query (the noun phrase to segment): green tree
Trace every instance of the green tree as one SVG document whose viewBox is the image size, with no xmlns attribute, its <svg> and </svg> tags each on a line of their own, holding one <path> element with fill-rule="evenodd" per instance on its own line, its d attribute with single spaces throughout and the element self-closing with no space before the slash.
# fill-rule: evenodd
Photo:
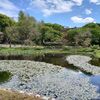
<svg viewBox="0 0 100 100">
<path fill-rule="evenodd" d="M 89 46 L 91 43 L 91 33 L 89 29 L 87 28 L 77 28 L 75 29 L 70 29 L 67 34 L 67 39 L 66 37 L 67 40 L 69 45 L 76 46 Z"/>
<path fill-rule="evenodd" d="M 98 23 L 88 23 L 90 24 L 86 24 L 83 28 L 84 28 L 84 27 L 89 29 L 92 35 L 91 40 L 92 40 L 91 43 L 93 45 L 100 45 L 100 24 Z"/>
<path fill-rule="evenodd" d="M 5 28 L 9 26 L 13 26 L 16 22 L 9 17 L 5 15 L 1 14 L 0 15 L 0 30 L 1 32 L 5 32 Z"/>
<path fill-rule="evenodd" d="M 100 45 L 100 28 L 95 28 L 91 30 L 92 36 L 92 43 L 91 41 L 92 45 Z"/>
<path fill-rule="evenodd" d="M 67 44 L 70 45 L 74 46 L 75 44 L 75 37 L 78 33 L 79 32 L 75 29 L 70 29 L 67 33 L 66 37 L 67 41 Z"/>
<path fill-rule="evenodd" d="M 77 46 L 82 46 L 87 47 L 91 45 L 91 33 L 88 31 L 84 31 L 86 32 L 81 33 L 79 32 L 74 38 L 76 47 Z"/>
<path fill-rule="evenodd" d="M 26 42 L 27 41 L 31 41 L 32 43 L 33 38 L 36 33 L 35 34 L 36 30 L 35 32 L 36 28 L 35 25 L 36 27 L 36 20 L 32 17 L 28 15 L 27 16 L 24 12 L 20 11 L 19 14 L 18 27 L 20 40 L 22 44 Z"/>
<path fill-rule="evenodd" d="M 41 39 L 41 43 L 44 44 L 46 43 L 44 42 L 57 42 L 61 40 L 62 30 L 63 30 L 63 26 L 56 24 L 46 23 L 42 22 L 40 27 Z"/>
<path fill-rule="evenodd" d="M 5 30 L 7 41 L 10 45 L 11 48 L 11 44 L 13 44 L 18 43 L 19 39 L 19 37 L 18 28 L 16 26 L 12 26 L 10 27 L 6 27 L 6 30 Z"/>
<path fill-rule="evenodd" d="M 53 28 L 55 30 L 59 31 L 63 31 L 64 27 L 61 25 L 57 24 L 45 23 L 45 27 L 46 26 Z"/>
<path fill-rule="evenodd" d="M 85 28 L 98 28 L 99 26 L 99 24 L 95 23 L 89 23 L 84 26 L 82 27 Z"/>
</svg>

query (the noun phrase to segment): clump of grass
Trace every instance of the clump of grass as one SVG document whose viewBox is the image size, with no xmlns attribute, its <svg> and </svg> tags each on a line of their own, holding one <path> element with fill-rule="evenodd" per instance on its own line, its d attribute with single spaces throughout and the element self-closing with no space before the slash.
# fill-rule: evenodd
<svg viewBox="0 0 100 100">
<path fill-rule="evenodd" d="M 100 50 L 95 50 L 95 56 L 98 58 L 100 58 Z"/>
</svg>

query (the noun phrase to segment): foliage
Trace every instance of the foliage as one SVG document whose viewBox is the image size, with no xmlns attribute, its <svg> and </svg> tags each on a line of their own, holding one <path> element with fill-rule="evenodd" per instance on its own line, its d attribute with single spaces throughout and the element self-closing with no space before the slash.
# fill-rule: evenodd
<svg viewBox="0 0 100 100">
<path fill-rule="evenodd" d="M 45 23 L 45 27 L 46 26 L 53 28 L 53 29 L 59 31 L 61 31 L 65 28 L 61 25 L 57 24 Z"/>
<path fill-rule="evenodd" d="M 90 23 L 88 24 L 87 24 L 84 26 L 80 28 L 70 29 L 67 33 L 67 38 L 69 45 L 74 45 L 85 46 L 96 45 L 100 45 L 100 28 L 99 24 L 94 23 Z"/>
<path fill-rule="evenodd" d="M 12 43 L 13 44 L 18 42 L 19 41 L 19 37 L 18 30 L 16 26 L 11 26 L 13 27 L 7 27 L 5 31 L 8 43 Z"/>
<path fill-rule="evenodd" d="M 100 48 L 99 50 L 95 50 L 95 56 L 98 58 L 100 58 Z"/>
<path fill-rule="evenodd" d="M 80 46 L 89 46 L 91 43 L 91 33 L 89 31 L 82 28 L 77 28 L 79 29 L 72 29 L 68 31 L 67 39 L 69 43 L 69 45 Z"/>
<path fill-rule="evenodd" d="M 40 29 L 41 36 L 41 40 L 42 42 L 40 43 L 44 44 L 44 42 L 56 42 L 60 40 L 61 38 L 62 32 L 60 31 L 64 28 L 60 25 L 56 24 L 44 23 L 42 23 L 42 25 Z"/>
<path fill-rule="evenodd" d="M 98 28 L 99 26 L 99 24 L 95 23 L 88 23 L 90 24 L 86 24 L 86 25 L 82 27 L 87 28 Z"/>
<path fill-rule="evenodd" d="M 92 37 L 92 44 L 95 45 L 100 45 L 100 27 L 98 28 L 91 29 Z"/>
<path fill-rule="evenodd" d="M 7 16 L 6 15 L 0 14 L 0 30 L 1 32 L 5 32 L 5 28 L 9 26 L 13 26 L 16 22 L 14 20 Z"/>
<path fill-rule="evenodd" d="M 19 16 L 18 26 L 18 30 L 20 34 L 19 35 L 21 43 L 23 43 L 27 40 L 33 41 L 31 40 L 33 39 L 35 32 L 35 24 L 36 22 L 34 18 L 30 16 L 24 14 L 24 12 L 20 11 Z"/>
<path fill-rule="evenodd" d="M 98 23 L 89 23 L 85 25 L 82 27 L 76 28 L 78 27 L 72 28 L 64 27 L 64 26 L 57 24 L 48 23 L 44 23 L 43 21 L 40 22 L 36 21 L 36 19 L 34 17 L 30 16 L 22 11 L 20 11 L 18 17 L 18 22 L 16 22 L 9 17 L 5 15 L 0 14 L 0 30 L 4 33 L 0 40 L 1 43 L 19 44 L 34 45 L 44 45 L 48 43 L 51 43 L 55 45 L 55 43 L 66 45 L 75 46 L 82 46 L 87 47 L 91 45 L 99 45 L 100 47 L 100 24 Z"/>
</svg>

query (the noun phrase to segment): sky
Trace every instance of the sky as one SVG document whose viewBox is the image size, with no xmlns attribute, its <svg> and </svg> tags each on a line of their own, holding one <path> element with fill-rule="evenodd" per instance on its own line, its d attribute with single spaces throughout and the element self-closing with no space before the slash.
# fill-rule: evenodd
<svg viewBox="0 0 100 100">
<path fill-rule="evenodd" d="M 60 24 L 64 26 L 73 27 L 79 27 L 85 25 L 87 23 L 95 22 L 96 23 L 100 23 L 100 0 L 0 0 L 0 13 L 8 15 L 10 17 L 14 17 L 12 18 L 16 19 L 18 18 L 18 14 L 20 10 L 21 10 L 30 15 L 34 17 L 39 21 L 43 20 L 43 21 L 52 23 L 56 23 Z"/>
</svg>

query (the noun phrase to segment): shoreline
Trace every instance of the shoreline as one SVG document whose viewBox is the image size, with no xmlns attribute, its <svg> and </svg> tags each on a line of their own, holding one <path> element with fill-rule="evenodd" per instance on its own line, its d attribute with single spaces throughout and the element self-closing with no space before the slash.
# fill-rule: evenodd
<svg viewBox="0 0 100 100">
<path fill-rule="evenodd" d="M 75 66 L 84 70 L 85 71 L 89 72 L 93 74 L 100 74 L 100 67 L 98 66 L 91 65 L 89 62 L 92 58 L 88 57 L 89 56 L 77 55 L 71 55 L 67 57 L 66 56 L 66 60 L 70 63 L 68 64 L 73 64 Z"/>
</svg>

